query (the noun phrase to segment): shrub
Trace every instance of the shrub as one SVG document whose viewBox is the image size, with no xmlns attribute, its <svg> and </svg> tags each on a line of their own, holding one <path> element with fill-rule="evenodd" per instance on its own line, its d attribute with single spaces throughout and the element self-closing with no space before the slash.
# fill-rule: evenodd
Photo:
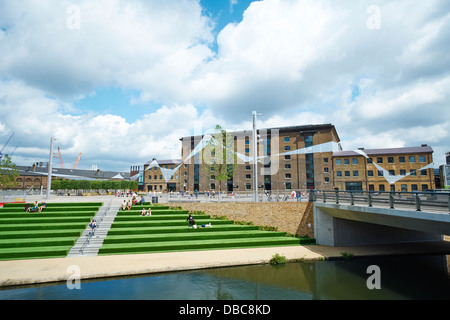
<svg viewBox="0 0 450 320">
<path fill-rule="evenodd" d="M 274 255 L 270 261 L 270 264 L 274 265 L 281 264 L 285 264 L 286 262 L 286 257 L 278 254 L 278 253 Z"/>
</svg>

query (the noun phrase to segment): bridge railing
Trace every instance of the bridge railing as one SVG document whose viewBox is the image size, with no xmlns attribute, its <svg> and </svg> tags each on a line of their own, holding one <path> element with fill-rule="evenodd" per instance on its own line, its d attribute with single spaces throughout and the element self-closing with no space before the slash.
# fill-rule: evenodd
<svg viewBox="0 0 450 320">
<path fill-rule="evenodd" d="M 383 191 L 376 192 L 370 191 L 361 191 L 317 190 L 310 191 L 310 201 L 316 202 L 366 206 L 371 207 L 375 206 L 388 207 L 392 209 L 415 209 L 416 211 L 429 210 L 444 212 L 450 212 L 450 192 L 422 191 L 413 192 Z"/>
</svg>

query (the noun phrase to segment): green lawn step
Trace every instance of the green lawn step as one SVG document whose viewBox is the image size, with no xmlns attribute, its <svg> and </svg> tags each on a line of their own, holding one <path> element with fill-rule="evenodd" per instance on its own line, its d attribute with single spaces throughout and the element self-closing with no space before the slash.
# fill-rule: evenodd
<svg viewBox="0 0 450 320">
<path fill-rule="evenodd" d="M 87 206 L 94 206 L 99 208 L 99 207 L 103 206 L 103 202 L 68 202 L 66 203 L 47 203 L 48 208 L 49 207 L 67 207 L 74 206 L 72 207 Z M 25 204 L 26 203 L 5 203 L 2 208 L 20 207 L 24 208 Z M 39 204 L 41 204 L 46 201 L 40 201 Z M 34 203 L 28 203 L 33 207 Z"/>
<path fill-rule="evenodd" d="M 27 213 L 23 212 L 19 213 L 0 213 L 0 219 L 16 218 L 18 219 L 32 217 L 92 217 L 96 215 L 98 211 L 80 211 L 78 212 L 43 212 L 41 213 L 37 212 Z"/>
<path fill-rule="evenodd" d="M 165 210 L 155 209 L 151 209 L 152 215 L 162 215 L 175 214 L 184 215 L 188 216 L 189 212 L 188 210 Z M 119 210 L 117 214 L 118 216 L 135 215 L 140 215 L 142 210 L 142 209 L 138 210 Z M 148 207 L 144 209 L 148 210 Z"/>
<path fill-rule="evenodd" d="M 0 225 L 0 235 L 4 231 L 15 231 L 13 230 L 21 231 L 30 230 L 28 231 L 39 230 L 63 230 L 84 229 L 87 227 L 87 223 L 81 223 L 77 222 L 77 223 L 72 222 L 70 223 L 40 223 L 34 224 L 36 223 L 24 224 L 6 224 Z"/>
<path fill-rule="evenodd" d="M 221 231 L 236 232 L 248 230 L 258 230 L 257 226 L 244 225 L 226 224 L 221 224 L 217 225 L 213 223 L 211 228 L 202 228 L 194 229 L 186 225 L 180 226 L 158 226 L 154 227 L 150 226 L 140 226 L 125 228 L 114 228 L 109 230 L 108 236 L 123 235 L 151 234 L 169 233 L 173 234 L 186 232 L 188 230 L 192 230 L 196 232 L 196 233 L 205 232 Z"/>
<path fill-rule="evenodd" d="M 0 249 L 0 260 L 8 260 L 25 259 L 48 258 L 57 258 L 66 257 L 71 247 L 69 246 L 49 246 L 51 247 L 21 248 L 8 248 Z"/>
<path fill-rule="evenodd" d="M 252 230 L 237 232 L 223 231 L 201 232 L 196 232 L 200 229 L 191 229 L 182 233 L 170 234 L 151 234 L 131 235 L 113 236 L 109 236 L 104 240 L 103 244 L 124 243 L 158 242 L 169 241 L 205 240 L 220 239 L 242 238 L 265 237 L 276 237 L 285 236 L 286 232 L 276 232 Z"/>
<path fill-rule="evenodd" d="M 136 215 L 116 216 L 115 221 L 115 222 L 128 221 L 136 221 L 157 220 L 179 220 L 186 221 L 188 217 L 187 215 L 172 214 L 166 215 L 154 215 L 153 212 L 151 216 L 141 216 L 140 214 Z M 210 215 L 192 215 L 192 216 L 195 221 L 200 219 L 204 220 L 205 219 L 210 219 Z"/>
<path fill-rule="evenodd" d="M 184 220 L 155 220 L 145 219 L 147 220 L 135 221 L 136 222 L 128 221 L 120 222 L 122 221 L 116 221 L 112 224 L 111 229 L 120 228 L 138 227 L 165 226 L 188 226 L 188 222 Z M 233 224 L 233 221 L 229 220 L 198 219 L 196 222 L 197 225 L 212 223 L 213 224 Z"/>
<path fill-rule="evenodd" d="M 30 216 L 22 218 L 0 219 L 0 225 L 17 224 L 36 224 L 40 223 L 44 224 L 51 223 L 60 223 L 65 224 L 63 223 L 80 222 L 88 222 L 92 219 L 88 216 L 89 217 L 70 217 L 72 216 L 64 217 L 56 217 L 34 216 Z"/>
<path fill-rule="evenodd" d="M 50 207 L 44 208 L 42 212 L 65 212 L 70 211 L 74 212 L 81 211 L 93 211 L 97 212 L 99 209 L 99 207 L 88 206 L 90 207 Z M 15 207 L 13 208 L 6 208 L 0 209 L 0 214 L 11 213 L 25 213 L 24 207 L 17 208 Z"/>
<path fill-rule="evenodd" d="M 117 244 L 104 244 L 99 251 L 99 255 L 110 254 L 150 253 L 155 252 L 183 251 L 210 249 L 229 249 L 242 248 L 259 247 L 278 246 L 299 245 L 299 239 L 291 237 L 262 237 L 260 238 L 228 239 L 200 240 L 202 241 L 170 241 L 151 243 L 139 243 Z"/>
<path fill-rule="evenodd" d="M 0 232 L 0 239 L 19 239 L 40 238 L 64 237 L 71 237 L 75 239 L 79 238 L 84 230 L 78 229 L 69 229 L 71 230 L 63 229 L 57 230 L 34 230 L 16 231 L 18 230 L 10 231 L 6 231 Z"/>
<path fill-rule="evenodd" d="M 38 247 L 61 246 L 72 246 L 76 243 L 76 238 L 70 237 L 66 237 L 64 238 L 42 238 L 14 239 L 0 240 L 0 249 L 7 248 L 13 248 Z"/>
</svg>

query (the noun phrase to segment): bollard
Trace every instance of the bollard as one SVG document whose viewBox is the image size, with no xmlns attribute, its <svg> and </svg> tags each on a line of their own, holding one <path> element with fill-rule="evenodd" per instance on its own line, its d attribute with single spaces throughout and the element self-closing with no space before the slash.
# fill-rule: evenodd
<svg viewBox="0 0 450 320">
<path fill-rule="evenodd" d="M 419 195 L 417 193 L 415 199 L 416 211 L 421 211 L 421 207 Z"/>
<path fill-rule="evenodd" d="M 326 192 L 323 192 L 323 203 L 326 203 Z M 450 197 L 449 199 L 449 207 L 450 205 Z"/>
<path fill-rule="evenodd" d="M 336 197 L 336 204 L 339 204 L 339 198 L 338 191 L 335 191 Z"/>
<path fill-rule="evenodd" d="M 352 191 L 350 194 L 351 201 L 351 205 L 354 205 L 354 196 Z"/>
<path fill-rule="evenodd" d="M 390 208 L 393 209 L 394 209 L 394 199 L 392 194 L 391 192 L 389 196 L 389 200 Z"/>
<path fill-rule="evenodd" d="M 368 206 L 371 207 L 372 207 L 372 196 L 369 192 L 368 197 Z"/>
</svg>

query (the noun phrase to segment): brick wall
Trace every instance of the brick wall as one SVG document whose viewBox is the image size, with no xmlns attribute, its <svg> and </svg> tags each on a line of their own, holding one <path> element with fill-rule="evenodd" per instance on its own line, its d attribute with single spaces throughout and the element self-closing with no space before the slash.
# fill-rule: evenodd
<svg viewBox="0 0 450 320">
<path fill-rule="evenodd" d="M 169 206 L 174 207 L 181 206 L 184 210 L 195 211 L 202 211 L 211 216 L 226 216 L 228 219 L 236 221 L 253 222 L 254 225 L 261 226 L 270 226 L 277 227 L 278 231 L 282 231 L 300 236 L 308 236 L 314 239 L 314 232 L 312 208 L 312 203 L 307 202 L 295 203 L 297 202 L 253 203 L 233 203 L 170 203 Z"/>
</svg>

